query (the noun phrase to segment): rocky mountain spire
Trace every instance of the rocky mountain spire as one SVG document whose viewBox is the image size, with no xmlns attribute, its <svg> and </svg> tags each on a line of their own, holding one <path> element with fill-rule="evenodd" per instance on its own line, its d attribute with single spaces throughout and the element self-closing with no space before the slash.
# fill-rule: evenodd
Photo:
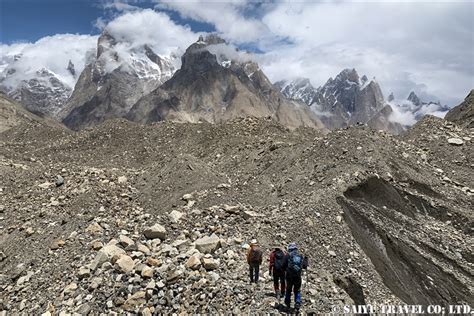
<svg viewBox="0 0 474 316">
<path fill-rule="evenodd" d="M 182 66 L 169 81 L 136 103 L 132 108 L 127 116 L 131 120 L 145 123 L 154 121 L 167 120 L 194 122 L 202 121 L 213 122 L 220 122 L 243 116 L 270 117 L 284 125 L 291 127 L 304 126 L 323 128 L 322 124 L 313 112 L 307 107 L 288 100 L 275 88 L 255 62 L 235 60 L 230 56 L 218 56 L 207 49 L 211 45 L 225 45 L 225 41 L 214 34 L 204 38 L 200 37 L 197 42 L 189 46 L 182 58 Z"/>
<path fill-rule="evenodd" d="M 395 98 L 393 92 L 391 92 L 388 97 L 387 100 L 388 102 L 392 102 Z"/>
<path fill-rule="evenodd" d="M 314 98 L 316 94 L 316 90 L 313 86 L 308 78 L 296 78 L 295 80 L 289 81 L 284 80 L 276 82 L 274 85 L 289 99 L 300 100 L 304 102 L 305 104 L 310 105 L 313 103 Z"/>
<path fill-rule="evenodd" d="M 71 74 L 71 75 L 75 77 L 76 74 L 75 67 L 71 60 L 69 60 L 68 64 L 67 69 Z"/>
<path fill-rule="evenodd" d="M 418 106 L 422 104 L 421 100 L 419 98 L 414 91 L 411 91 L 407 99 L 407 100 L 411 101 L 414 105 Z"/>
<path fill-rule="evenodd" d="M 106 29 L 98 39 L 96 59 L 86 67 L 79 77 L 74 92 L 60 113 L 60 117 L 67 126 L 73 129 L 80 129 L 84 127 L 94 125 L 110 118 L 124 117 L 133 105 L 142 97 L 152 91 L 172 76 L 176 69 L 176 59 L 175 55 L 167 56 L 160 56 L 155 53 L 151 44 L 145 44 L 139 47 L 134 47 L 127 50 L 120 48 L 120 58 L 116 45 L 121 43 Z"/>
</svg>

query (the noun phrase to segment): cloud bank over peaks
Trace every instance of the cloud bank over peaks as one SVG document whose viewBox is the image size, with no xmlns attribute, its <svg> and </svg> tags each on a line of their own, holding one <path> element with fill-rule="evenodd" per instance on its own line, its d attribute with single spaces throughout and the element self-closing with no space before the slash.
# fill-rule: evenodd
<svg viewBox="0 0 474 316">
<path fill-rule="evenodd" d="M 146 9 L 138 11 L 128 12 L 120 16 L 108 23 L 106 29 L 117 41 L 127 44 L 130 49 L 137 48 L 141 46 L 148 45 L 152 48 L 155 53 L 162 55 L 168 55 L 174 52 L 178 49 L 183 50 L 187 48 L 192 42 L 196 41 L 198 34 L 193 32 L 188 26 L 179 25 L 172 21 L 166 13 L 157 12 L 151 9 Z"/>
<path fill-rule="evenodd" d="M 1 43 L 0 70 L 0 78 L 3 78 L 2 85 L 8 87 L 17 87 L 23 80 L 27 80 L 37 77 L 37 73 L 43 69 L 53 73 L 59 80 L 72 89 L 85 66 L 96 53 L 98 35 L 57 34 L 52 36 L 45 37 L 33 43 L 19 43 L 7 45 Z M 144 45 L 148 45 L 157 55 L 169 56 L 173 53 L 178 55 L 177 62 L 182 51 L 198 38 L 198 34 L 193 32 L 189 27 L 176 24 L 165 14 L 149 9 L 126 12 L 110 21 L 105 28 L 117 41 L 114 49 L 118 56 L 118 61 L 113 62 L 114 58 L 109 58 L 106 70 L 110 71 L 126 63 L 132 62 L 131 58 L 135 51 L 143 50 Z M 69 60 L 74 65 L 75 75 L 68 70 Z"/>
<path fill-rule="evenodd" d="M 97 36 L 68 34 L 59 34 L 57 35 L 45 37 L 34 43 L 22 43 L 7 45 L 2 44 L 1 47 L 2 54 L 0 60 L 3 70 L 1 77 L 6 77 L 2 84 L 7 86 L 16 87 L 23 80 L 27 80 L 35 77 L 37 72 L 43 69 L 46 69 L 56 75 L 55 76 L 69 87 L 73 88 L 77 78 L 77 72 L 84 68 L 88 52 L 96 50 Z M 68 70 L 69 60 L 73 64 L 76 71 L 76 75 L 74 75 Z"/>
</svg>

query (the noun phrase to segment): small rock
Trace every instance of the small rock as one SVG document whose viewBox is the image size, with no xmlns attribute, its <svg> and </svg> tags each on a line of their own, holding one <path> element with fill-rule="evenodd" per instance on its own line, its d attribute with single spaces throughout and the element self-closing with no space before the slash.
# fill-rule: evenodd
<svg viewBox="0 0 474 316">
<path fill-rule="evenodd" d="M 92 270 L 96 270 L 98 267 L 105 263 L 113 257 L 115 256 L 119 256 L 126 253 L 125 252 L 125 251 L 115 245 L 106 245 L 101 249 L 99 250 L 91 264 L 89 265 Z"/>
<path fill-rule="evenodd" d="M 116 266 L 119 271 L 126 273 L 131 272 L 134 268 L 135 264 L 133 260 L 130 256 L 126 255 L 121 255 L 117 261 L 115 263 Z"/>
<path fill-rule="evenodd" d="M 28 271 L 26 275 L 19 278 L 18 279 L 16 284 L 19 286 L 27 282 L 29 282 L 30 278 L 35 274 L 32 271 Z"/>
<path fill-rule="evenodd" d="M 76 283 L 74 282 L 71 283 L 65 287 L 64 292 L 66 294 L 73 293 L 78 287 Z"/>
<path fill-rule="evenodd" d="M 86 232 L 92 233 L 93 234 L 97 234 L 103 232 L 103 228 L 96 222 L 93 223 L 92 223 L 86 228 Z"/>
<path fill-rule="evenodd" d="M 51 250 L 55 250 L 59 249 L 59 248 L 64 246 L 65 242 L 64 240 L 61 239 L 57 240 L 53 241 L 53 242 L 50 246 L 50 248 Z"/>
<path fill-rule="evenodd" d="M 91 242 L 91 246 L 94 250 L 98 250 L 102 248 L 103 247 L 103 243 L 99 240 L 95 240 Z"/>
<path fill-rule="evenodd" d="M 85 303 L 86 304 L 83 304 L 76 310 L 78 314 L 83 315 L 89 315 L 89 314 L 92 310 L 91 306 L 89 304 Z"/>
<path fill-rule="evenodd" d="M 126 183 L 128 179 L 126 178 L 128 177 L 123 176 L 119 176 L 117 180 L 118 183 Z"/>
<path fill-rule="evenodd" d="M 124 235 L 120 235 L 119 238 L 119 242 L 122 246 L 127 247 L 135 244 L 133 240 L 130 238 Z"/>
<path fill-rule="evenodd" d="M 185 201 L 188 201 L 193 199 L 193 195 L 191 194 L 187 194 L 183 195 L 182 199 Z"/>
<path fill-rule="evenodd" d="M 462 139 L 458 138 L 449 138 L 448 141 L 449 144 L 457 146 L 460 146 L 464 144 L 464 141 Z"/>
<path fill-rule="evenodd" d="M 183 274 L 183 271 L 179 270 L 175 270 L 169 274 L 166 280 L 168 284 L 169 283 L 172 283 L 179 279 Z"/>
<path fill-rule="evenodd" d="M 165 240 L 166 238 L 166 232 L 167 234 L 165 227 L 159 224 L 156 224 L 152 226 L 145 229 L 143 233 L 146 238 L 149 239 L 153 239 L 158 238 L 161 240 Z"/>
<path fill-rule="evenodd" d="M 198 256 L 196 255 L 192 255 L 187 261 L 185 265 L 185 267 L 190 269 L 195 270 L 199 269 L 201 265 L 201 262 Z"/>
<path fill-rule="evenodd" d="M 256 212 L 248 210 L 245 210 L 242 214 L 245 219 L 249 219 L 255 217 L 261 217 L 262 215 Z"/>
<path fill-rule="evenodd" d="M 206 270 L 211 271 L 209 270 L 214 270 L 218 268 L 218 262 L 211 257 L 213 256 L 207 255 L 202 259 L 203 265 L 203 266 Z"/>
<path fill-rule="evenodd" d="M 142 305 L 146 303 L 146 292 L 144 291 L 139 291 L 135 293 L 123 303 L 123 308 L 128 311 L 134 311 L 136 306 L 138 306 Z"/>
<path fill-rule="evenodd" d="M 34 234 L 34 229 L 30 227 L 28 227 L 25 232 L 26 232 L 27 236 L 32 236 L 30 235 Z"/>
<path fill-rule="evenodd" d="M 144 266 L 142 270 L 141 271 L 141 276 L 147 278 L 152 278 L 153 276 L 154 270 L 148 266 Z"/>
<path fill-rule="evenodd" d="M 48 189 L 51 185 L 52 187 L 53 183 L 47 182 L 43 183 L 38 185 L 38 186 L 43 189 Z"/>
<path fill-rule="evenodd" d="M 176 223 L 178 223 L 181 218 L 182 218 L 184 214 L 178 211 L 174 210 L 169 214 L 169 215 L 171 222 Z"/>
<path fill-rule="evenodd" d="M 141 315 L 144 316 L 151 316 L 153 315 L 152 312 L 151 312 L 149 307 L 146 307 L 141 310 Z"/>
<path fill-rule="evenodd" d="M 142 244 L 138 244 L 137 246 L 137 250 L 145 254 L 145 255 L 149 255 L 151 251 L 150 250 L 148 247 Z"/>
<path fill-rule="evenodd" d="M 152 257 L 148 257 L 146 261 L 146 264 L 153 266 L 160 266 L 162 263 L 163 262 L 159 259 L 154 258 Z"/>
<path fill-rule="evenodd" d="M 101 285 L 103 281 L 101 277 L 94 277 L 91 282 L 89 286 L 90 291 L 91 290 L 94 290 L 98 288 Z"/>
<path fill-rule="evenodd" d="M 90 277 L 91 273 L 91 270 L 89 268 L 85 267 L 81 267 L 78 272 L 77 275 L 79 279 L 82 279 Z"/>
<path fill-rule="evenodd" d="M 64 183 L 64 179 L 61 175 L 57 175 L 56 182 L 55 180 L 56 187 L 59 187 L 63 185 Z"/>
</svg>

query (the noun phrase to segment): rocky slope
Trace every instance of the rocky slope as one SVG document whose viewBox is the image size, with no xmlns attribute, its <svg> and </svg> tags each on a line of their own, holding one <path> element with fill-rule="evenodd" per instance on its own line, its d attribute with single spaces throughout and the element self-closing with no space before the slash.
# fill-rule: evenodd
<svg viewBox="0 0 474 316">
<path fill-rule="evenodd" d="M 183 56 L 181 69 L 174 74 L 172 78 L 157 89 L 137 102 L 126 117 L 131 120 L 146 123 L 164 120 L 170 120 L 182 122 L 197 122 L 201 121 L 215 123 L 226 121 L 238 117 L 252 116 L 257 117 L 271 117 L 278 122 L 290 127 L 306 126 L 321 129 L 325 128 L 320 120 L 303 104 L 288 100 L 275 88 L 255 62 L 249 61 L 241 61 L 228 57 L 224 54 L 215 54 L 210 51 L 211 47 L 218 45 L 225 46 L 225 42 L 213 34 L 205 38 L 201 38 L 187 49 Z"/>
<path fill-rule="evenodd" d="M 22 105 L 17 102 L 13 100 L 4 93 L 0 92 L 0 133 L 10 129 L 16 126 L 24 124 L 29 122 L 31 123 L 35 123 L 39 125 L 51 126 L 61 128 L 62 125 L 51 119 L 40 117 L 24 109 Z"/>
<path fill-rule="evenodd" d="M 456 123 L 462 126 L 469 128 L 474 128 L 474 90 L 471 91 L 462 103 L 457 106 L 453 108 L 446 114 L 445 119 Z"/>
<path fill-rule="evenodd" d="M 174 72 L 179 61 L 175 55 L 169 56 L 159 56 L 147 44 L 136 47 L 124 47 L 124 43 L 116 39 L 114 35 L 105 30 L 98 40 L 97 49 L 97 55 L 94 61 L 87 65 L 81 74 L 77 82 L 72 95 L 59 114 L 65 125 L 73 129 L 79 129 L 97 124 L 107 119 L 122 117 L 126 115 L 139 98 L 149 93 L 171 77 Z"/>
<path fill-rule="evenodd" d="M 437 118 L 427 117 L 401 138 L 359 125 L 324 135 L 314 129 L 302 128 L 292 131 L 269 119 L 245 118 L 218 124 L 178 124 L 171 122 L 139 125 L 126 121 L 110 120 L 92 129 L 73 134 L 56 128 L 28 124 L 15 127 L 0 134 L 0 174 L 0 215 L 2 219 L 0 245 L 0 309 L 10 314 L 72 313 L 89 314 L 130 312 L 145 315 L 156 313 L 245 313 L 254 312 L 279 313 L 266 268 L 262 267 L 263 279 L 257 287 L 248 283 L 245 256 L 246 243 L 253 238 L 259 239 L 267 257 L 270 247 L 296 241 L 310 258 L 310 268 L 303 284 L 303 312 L 331 313 L 333 305 L 356 304 L 474 304 L 472 237 L 473 157 L 472 142 L 473 132 Z"/>
</svg>

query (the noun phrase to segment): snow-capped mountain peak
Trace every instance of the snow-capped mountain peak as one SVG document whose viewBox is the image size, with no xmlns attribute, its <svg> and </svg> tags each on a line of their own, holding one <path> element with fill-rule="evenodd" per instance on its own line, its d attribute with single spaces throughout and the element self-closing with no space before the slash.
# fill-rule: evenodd
<svg viewBox="0 0 474 316">
<path fill-rule="evenodd" d="M 312 104 L 316 93 L 316 89 L 313 86 L 308 78 L 299 77 L 291 81 L 284 80 L 276 82 L 275 85 L 287 98 L 291 99 L 300 100 L 309 105 Z"/>
</svg>

